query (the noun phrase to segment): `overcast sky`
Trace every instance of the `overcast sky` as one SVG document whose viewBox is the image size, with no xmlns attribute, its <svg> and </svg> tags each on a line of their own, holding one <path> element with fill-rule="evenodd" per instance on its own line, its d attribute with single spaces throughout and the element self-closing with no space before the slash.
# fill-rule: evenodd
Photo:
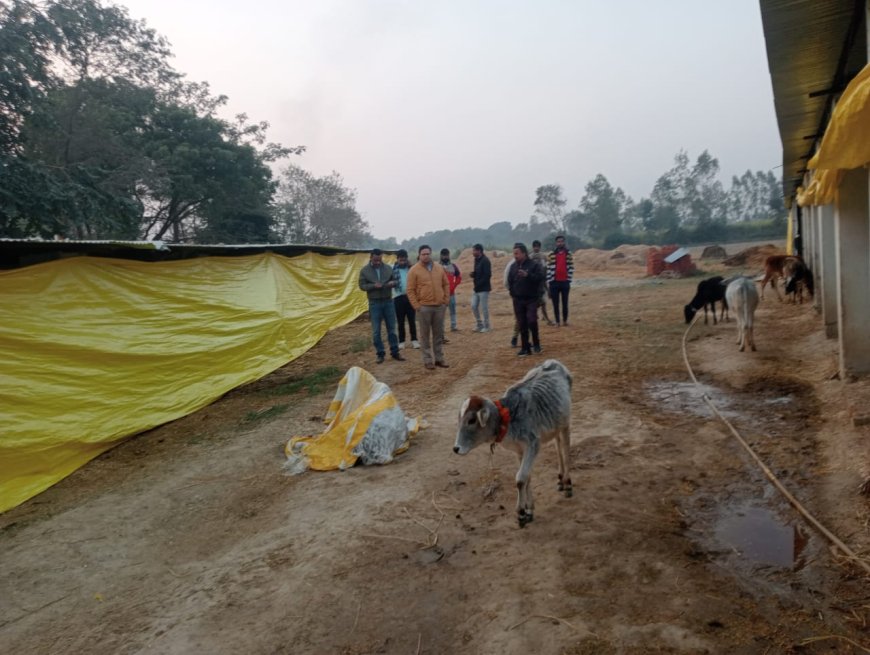
<svg viewBox="0 0 870 655">
<path fill-rule="evenodd" d="M 245 111 L 252 121 L 269 121 L 271 140 L 287 145 L 306 145 L 307 153 L 292 160 L 318 176 L 337 171 L 358 194 L 357 207 L 377 237 L 406 238 L 441 228 L 486 227 L 497 221 L 525 222 L 531 213 L 538 185 L 561 183 L 571 210 L 579 204 L 586 184 L 600 172 L 636 200 L 649 194 L 657 177 L 671 167 L 677 150 L 685 149 L 693 161 L 705 148 L 720 161 L 723 184 L 748 169 L 780 171 L 781 156 L 758 1 L 638 0 L 436 0 L 118 0 L 172 43 L 175 68 L 193 80 L 210 82 L 213 92 L 230 96 L 226 116 Z"/>
</svg>

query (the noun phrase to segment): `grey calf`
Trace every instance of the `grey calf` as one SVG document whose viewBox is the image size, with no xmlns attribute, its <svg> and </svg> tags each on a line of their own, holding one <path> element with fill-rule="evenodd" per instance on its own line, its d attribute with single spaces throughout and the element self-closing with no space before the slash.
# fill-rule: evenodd
<svg viewBox="0 0 870 655">
<path fill-rule="evenodd" d="M 559 360 L 549 359 L 540 365 L 530 370 L 522 380 L 507 389 L 503 397 L 498 402 L 474 394 L 464 401 L 459 414 L 459 426 L 454 448 L 455 453 L 464 455 L 480 444 L 489 443 L 493 447 L 497 443 L 517 453 L 520 459 L 520 467 L 516 475 L 517 491 L 517 517 L 521 528 L 533 520 L 534 505 L 531 488 L 531 469 L 541 445 L 555 438 L 559 460 L 558 489 L 570 497 L 573 492 L 569 474 L 570 456 L 570 435 L 572 375 Z"/>
</svg>

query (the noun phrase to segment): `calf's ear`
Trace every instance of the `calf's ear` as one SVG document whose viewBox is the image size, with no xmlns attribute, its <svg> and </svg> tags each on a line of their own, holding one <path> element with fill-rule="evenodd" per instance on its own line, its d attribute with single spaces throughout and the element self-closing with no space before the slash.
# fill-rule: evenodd
<svg viewBox="0 0 870 655">
<path fill-rule="evenodd" d="M 478 422 L 481 427 L 485 427 L 487 423 L 489 417 L 489 413 L 485 407 L 479 410 L 476 414 Z"/>
</svg>

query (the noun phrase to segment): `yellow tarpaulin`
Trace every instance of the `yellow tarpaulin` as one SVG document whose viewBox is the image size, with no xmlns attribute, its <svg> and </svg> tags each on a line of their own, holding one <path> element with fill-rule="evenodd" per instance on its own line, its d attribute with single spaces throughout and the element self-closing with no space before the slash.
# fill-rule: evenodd
<svg viewBox="0 0 870 655">
<path fill-rule="evenodd" d="M 823 169 L 814 172 L 812 181 L 807 185 L 806 190 L 798 186 L 796 197 L 798 205 L 802 207 L 809 206 L 819 206 L 834 203 L 836 199 L 837 190 L 842 180 L 843 174 L 843 170 L 831 170 Z"/>
<path fill-rule="evenodd" d="M 825 169 L 829 170 L 858 168 L 870 162 L 870 64 L 852 79 L 837 102 L 819 148 L 808 164 L 808 169 Z"/>
<path fill-rule="evenodd" d="M 844 171 L 858 168 L 870 163 L 870 64 L 852 79 L 836 104 L 818 150 L 807 164 L 808 169 L 814 170 L 812 181 L 807 185 L 806 189 L 798 188 L 796 198 L 799 207 L 833 204 L 837 199 L 837 191 L 843 178 Z"/>
<path fill-rule="evenodd" d="M 296 473 L 308 468 L 319 471 L 345 469 L 354 465 L 359 457 L 363 456 L 365 462 L 381 464 L 389 462 L 393 456 L 407 449 L 409 434 L 415 434 L 419 426 L 417 420 L 412 420 L 410 431 L 407 421 L 388 385 L 379 381 L 367 371 L 359 367 L 352 367 L 340 381 L 334 398 L 324 418 L 327 428 L 322 434 L 314 436 L 298 436 L 290 438 L 284 450 L 290 461 L 287 468 Z M 370 443 L 358 449 L 365 437 Z"/>
<path fill-rule="evenodd" d="M 358 272 L 368 260 L 367 253 L 327 255 L 307 253 L 291 259 L 269 253 L 254 256 L 201 258 L 157 263 L 80 256 L 0 273 L 0 512 L 33 497 L 124 438 L 191 413 L 235 387 L 259 378 L 309 350 L 328 330 L 350 322 L 368 308 L 365 294 L 357 289 Z"/>
</svg>

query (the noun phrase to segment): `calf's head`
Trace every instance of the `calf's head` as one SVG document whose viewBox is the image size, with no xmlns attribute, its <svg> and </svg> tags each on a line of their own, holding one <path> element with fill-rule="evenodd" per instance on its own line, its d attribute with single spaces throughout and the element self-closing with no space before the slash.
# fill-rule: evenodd
<svg viewBox="0 0 870 655">
<path fill-rule="evenodd" d="M 495 431 L 495 423 L 497 416 L 492 402 L 479 396 L 471 396 L 463 402 L 459 415 L 459 424 L 455 444 L 453 449 L 455 453 L 462 455 L 466 454 L 476 447 L 491 440 Z"/>
</svg>

